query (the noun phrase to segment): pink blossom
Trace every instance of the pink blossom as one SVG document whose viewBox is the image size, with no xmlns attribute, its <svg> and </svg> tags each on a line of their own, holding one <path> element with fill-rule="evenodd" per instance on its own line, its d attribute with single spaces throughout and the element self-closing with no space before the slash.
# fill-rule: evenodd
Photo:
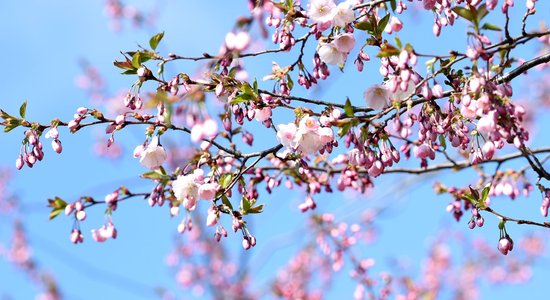
<svg viewBox="0 0 550 300">
<path fill-rule="evenodd" d="M 333 0 L 312 0 L 308 5 L 307 15 L 313 22 L 318 23 L 322 23 L 331 22 L 337 12 L 336 9 L 336 5 Z"/>
<path fill-rule="evenodd" d="M 340 65 L 344 63 L 346 58 L 346 54 L 340 52 L 334 43 L 321 43 L 319 47 L 318 52 L 320 59 L 327 64 L 332 65 Z"/>
<path fill-rule="evenodd" d="M 195 176 L 191 174 L 192 175 L 179 175 L 176 180 L 172 181 L 172 189 L 176 200 L 183 201 L 185 209 L 194 210 L 196 202 L 199 197 L 199 185 L 195 181 Z"/>
<path fill-rule="evenodd" d="M 291 123 L 287 124 L 281 124 L 276 127 L 278 127 L 277 138 L 279 142 L 280 143 L 284 146 L 286 147 L 290 147 L 294 149 L 297 148 L 298 144 L 296 133 L 297 133 L 297 128 L 295 124 L 294 123 Z"/>
<path fill-rule="evenodd" d="M 269 119 L 272 115 L 272 111 L 270 107 L 262 107 L 264 108 L 256 109 L 255 110 L 255 117 L 259 122 L 263 122 Z"/>
<path fill-rule="evenodd" d="M 225 39 L 225 44 L 228 50 L 244 51 L 249 45 L 250 41 L 250 35 L 246 32 L 242 31 L 236 34 L 232 32 L 227 33 Z"/>
<path fill-rule="evenodd" d="M 324 144 L 322 145 L 332 142 L 334 139 L 334 135 L 333 130 L 329 127 L 320 127 L 318 131 L 320 139 L 321 144 Z"/>
<path fill-rule="evenodd" d="M 345 33 L 337 36 L 335 38 L 333 42 L 335 47 L 336 47 L 336 50 L 342 53 L 348 53 L 352 50 L 355 45 L 355 39 L 352 33 Z"/>
<path fill-rule="evenodd" d="M 378 110 L 383 108 L 390 104 L 390 100 L 389 102 L 390 93 L 386 85 L 375 85 L 367 89 L 364 93 L 364 98 L 370 108 Z"/>
<path fill-rule="evenodd" d="M 488 133 L 494 131 L 496 127 L 496 124 L 495 111 L 491 111 L 486 115 L 482 116 L 479 120 L 477 124 L 477 130 L 481 133 Z"/>
<path fill-rule="evenodd" d="M 207 183 L 200 185 L 200 186 L 198 190 L 199 196 L 199 197 L 206 200 L 210 200 L 214 199 L 215 196 L 218 188 L 218 184 L 214 183 Z"/>
<path fill-rule="evenodd" d="M 345 1 L 340 3 L 339 3 L 333 13 L 334 15 L 332 20 L 334 25 L 342 28 L 349 24 L 353 22 L 355 18 L 355 14 L 353 10 L 351 8 L 351 2 L 349 1 Z"/>
<path fill-rule="evenodd" d="M 205 136 L 209 138 L 213 138 L 218 132 L 218 126 L 216 121 L 210 118 L 208 118 L 203 122 L 202 127 L 203 130 L 202 131 Z"/>
<path fill-rule="evenodd" d="M 318 121 L 314 118 L 309 116 L 304 116 L 300 121 L 299 126 L 299 130 L 306 132 L 310 131 L 311 132 L 317 131 L 320 125 Z"/>
<path fill-rule="evenodd" d="M 136 146 L 136 147 L 133 152 L 133 156 L 134 158 L 138 158 L 141 157 L 142 154 L 145 149 L 145 146 L 143 144 Z"/>
</svg>

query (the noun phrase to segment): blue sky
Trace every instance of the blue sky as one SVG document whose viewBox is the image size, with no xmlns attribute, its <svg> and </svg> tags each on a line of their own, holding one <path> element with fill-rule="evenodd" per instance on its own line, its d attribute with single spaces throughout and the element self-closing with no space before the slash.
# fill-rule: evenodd
<svg viewBox="0 0 550 300">
<path fill-rule="evenodd" d="M 1 136 L 0 165 L 14 172 L 10 188 L 22 200 L 24 212 L 20 217 L 24 220 L 34 254 L 41 267 L 52 272 L 68 299 L 126 298 L 145 299 L 153 297 L 155 287 L 166 287 L 181 296 L 186 292 L 177 288 L 172 271 L 166 267 L 164 260 L 170 250 L 179 219 L 170 219 L 166 210 L 149 208 L 144 201 L 132 201 L 122 204 L 114 219 L 119 231 L 118 240 L 100 244 L 92 241 L 88 231 L 103 224 L 102 208 L 93 208 L 82 227 L 86 236 L 84 245 L 73 246 L 68 239 L 72 221 L 62 216 L 53 221 L 47 221 L 46 199 L 57 195 L 72 202 L 80 195 L 93 195 L 99 198 L 115 189 L 120 184 L 140 189 L 144 183 L 136 176 L 145 170 L 129 154 L 134 146 L 142 142 L 142 129 L 131 128 L 116 137 L 126 151 L 123 158 L 114 162 L 93 156 L 93 142 L 97 136 L 107 139 L 99 129 L 84 130 L 75 136 L 62 129 L 63 155 L 57 155 L 47 148 L 45 159 L 32 169 L 26 168 L 18 172 L 13 168 L 22 134 L 19 130 Z M 78 62 L 85 59 L 100 70 L 113 94 L 130 86 L 134 78 L 121 76 L 111 61 L 120 58 L 119 51 L 135 50 L 137 44 L 146 44 L 150 36 L 159 31 L 167 32 L 159 51 L 198 56 L 203 52 L 216 53 L 227 31 L 231 29 L 236 16 L 248 14 L 244 1 L 185 1 L 131 1 L 145 11 L 157 10 L 157 19 L 153 28 L 134 29 L 130 24 L 124 22 L 122 31 L 113 33 L 103 12 L 102 1 L 35 1 L 24 2 L 8 1 L 0 12 L 0 41 L 3 56 L 1 76 L 0 107 L 9 112 L 15 112 L 23 100 L 28 100 L 27 119 L 46 122 L 56 117 L 67 121 L 79 106 L 87 104 L 86 96 L 73 82 L 81 72 Z M 367 197 L 345 194 L 324 195 L 317 200 L 319 212 L 334 212 L 351 220 L 358 217 L 355 212 L 392 203 L 387 214 L 382 215 L 377 225 L 381 230 L 378 243 L 368 248 L 365 253 L 381 262 L 376 269 L 381 272 L 389 258 L 396 257 L 409 261 L 417 271 L 419 262 L 428 247 L 430 239 L 444 226 L 462 231 L 471 236 L 484 238 L 496 246 L 498 235 L 495 219 L 487 215 L 485 228 L 467 231 L 465 219 L 457 225 L 444 210 L 450 198 L 435 195 L 431 188 L 434 179 L 430 178 L 401 193 L 396 183 L 411 178 L 398 175 L 380 177 L 375 182 L 379 188 Z M 279 189 L 272 195 L 261 199 L 266 205 L 266 212 L 260 217 L 251 219 L 259 244 L 255 250 L 246 252 L 252 265 L 260 261 L 263 266 L 258 272 L 259 289 L 281 268 L 300 241 L 296 236 L 308 233 L 303 228 L 307 218 L 296 210 L 303 194 Z M 367 63 L 365 72 L 358 74 L 350 64 L 343 75 L 336 69 L 330 70 L 334 75 L 318 92 L 319 97 L 341 102 L 347 97 L 360 106 L 363 89 L 381 81 L 377 65 Z M 428 34 L 420 35 L 416 32 L 431 32 L 431 19 L 405 20 L 405 29 L 400 35 L 403 41 L 417 44 L 417 52 L 443 53 L 454 46 L 462 50 L 463 40 L 448 38 L 447 31 L 464 34 L 464 26 L 443 30 L 443 38 L 438 39 Z M 536 269 L 534 279 L 527 285 L 493 288 L 482 286 L 482 293 L 492 298 L 509 299 L 544 293 L 549 272 L 547 256 Z M 0 261 L 0 298 L 27 299 L 34 297 L 37 291 L 23 274 L 4 261 Z M 494 199 L 503 210 L 513 214 L 525 211 L 524 217 L 535 217 L 541 199 L 537 196 L 512 202 L 505 199 Z M 271 58 L 253 58 L 244 63 L 259 79 L 269 71 Z M 348 279 L 337 282 L 329 296 L 350 295 L 353 285 Z M 437 178 L 449 184 L 459 181 L 467 182 L 471 173 L 457 175 L 446 173 Z M 235 255 L 240 255 L 240 237 L 232 234 L 226 241 Z M 0 241 L 7 241 L 10 235 L 7 221 L 0 219 Z M 257 144 L 275 144 L 275 137 L 268 134 L 257 138 Z M 534 146 L 548 143 L 548 137 L 541 133 L 532 139 Z M 550 4 L 538 2 L 540 16 L 550 11 Z M 183 62 L 177 66 L 191 73 L 196 68 Z M 510 225 L 509 232 L 518 236 L 525 230 Z M 273 246 L 271 240 L 282 241 L 275 249 L 261 247 Z M 523 54 L 527 59 L 535 54 L 529 49 Z M 415 29 L 407 29 L 407 21 L 415 24 Z M 265 129 L 255 127 L 254 132 L 263 133 Z M 187 136 L 175 138 L 187 141 Z M 549 125 L 546 119 L 541 128 Z M 284 65 L 285 59 L 276 59 Z M 517 19 L 519 12 L 511 15 Z M 279 116 L 282 123 L 286 116 Z"/>
</svg>

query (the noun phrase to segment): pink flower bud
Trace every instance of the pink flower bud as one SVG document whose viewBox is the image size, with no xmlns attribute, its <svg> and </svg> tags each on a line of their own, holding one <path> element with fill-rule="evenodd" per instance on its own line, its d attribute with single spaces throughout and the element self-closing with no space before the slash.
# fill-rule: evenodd
<svg viewBox="0 0 550 300">
<path fill-rule="evenodd" d="M 435 159 L 435 153 L 432 148 L 428 145 L 424 143 L 419 146 L 414 148 L 413 152 L 415 156 L 416 157 L 422 159 L 430 158 L 431 160 Z"/>
<path fill-rule="evenodd" d="M 80 231 L 81 230 L 74 229 L 73 230 L 70 235 L 70 239 L 72 243 L 76 244 L 78 243 L 82 243 L 83 241 L 83 236 Z"/>
<path fill-rule="evenodd" d="M 120 114 L 116 117 L 115 122 L 118 126 L 119 125 L 123 124 L 125 122 L 126 116 L 125 114 Z"/>
<path fill-rule="evenodd" d="M 62 152 L 62 145 L 60 141 L 61 140 L 55 139 L 53 141 L 52 139 L 52 144 L 51 144 L 54 151 L 59 154 L 60 153 Z"/>
<path fill-rule="evenodd" d="M 443 96 L 443 88 L 439 84 L 435 84 L 432 89 L 433 96 L 437 98 L 442 98 Z"/>
<path fill-rule="evenodd" d="M 180 210 L 179 206 L 172 206 L 170 209 L 170 215 L 173 217 L 178 215 L 179 214 L 179 210 Z"/>
<path fill-rule="evenodd" d="M 20 154 L 16 161 L 16 167 L 18 170 L 23 169 L 21 168 L 25 165 L 24 164 L 23 156 Z"/>
<path fill-rule="evenodd" d="M 479 227 L 483 227 L 484 223 L 484 218 L 482 217 L 480 217 L 475 220 L 477 221 L 475 221 L 477 226 Z"/>
<path fill-rule="evenodd" d="M 57 127 L 50 127 L 49 131 L 45 134 L 46 139 L 47 138 L 50 138 L 57 139 L 59 135 L 59 133 Z"/>
<path fill-rule="evenodd" d="M 245 250 L 249 250 L 251 246 L 250 241 L 248 239 L 244 238 L 242 242 L 242 245 Z"/>
<path fill-rule="evenodd" d="M 85 115 L 88 111 L 88 108 L 84 107 L 81 107 L 77 108 L 77 113 L 81 115 Z"/>
<path fill-rule="evenodd" d="M 492 141 L 488 141 L 483 145 L 482 150 L 482 152 L 485 159 L 488 160 L 492 159 L 493 156 L 495 152 L 495 147 L 493 142 Z"/>
<path fill-rule="evenodd" d="M 75 120 L 70 120 L 68 124 L 68 128 L 72 131 L 78 129 L 79 125 L 79 122 Z"/>
<path fill-rule="evenodd" d="M 210 226 L 209 227 L 213 226 L 217 224 L 217 220 L 218 218 L 217 214 L 214 210 L 210 210 L 207 216 L 206 222 L 206 226 Z"/>
<path fill-rule="evenodd" d="M 75 205 L 71 203 L 66 205 L 64 211 L 65 215 L 69 215 L 75 210 L 74 206 Z"/>
<path fill-rule="evenodd" d="M 79 221 L 84 221 L 86 218 L 86 212 L 84 210 L 80 210 L 76 212 L 76 219 Z"/>
</svg>

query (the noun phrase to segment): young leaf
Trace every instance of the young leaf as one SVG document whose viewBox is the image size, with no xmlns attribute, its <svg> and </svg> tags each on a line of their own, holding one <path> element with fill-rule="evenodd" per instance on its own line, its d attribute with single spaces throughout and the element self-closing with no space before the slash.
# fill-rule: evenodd
<svg viewBox="0 0 550 300">
<path fill-rule="evenodd" d="M 382 33 L 385 29 L 385 28 L 388 23 L 390 18 L 390 14 L 386 14 L 379 22 L 377 26 L 377 32 Z"/>
<path fill-rule="evenodd" d="M 355 28 L 359 30 L 366 31 L 370 33 L 372 33 L 374 30 L 374 28 L 372 24 L 368 21 L 362 21 L 364 22 L 359 22 L 355 24 Z"/>
<path fill-rule="evenodd" d="M 242 197 L 241 202 L 241 209 L 243 213 L 243 214 L 247 214 L 251 207 L 250 201 L 245 197 Z"/>
<path fill-rule="evenodd" d="M 232 180 L 232 174 L 223 174 L 220 179 L 220 184 L 222 188 L 227 188 L 230 184 Z"/>
<path fill-rule="evenodd" d="M 501 31 L 503 30 L 499 27 L 493 24 L 489 23 L 484 23 L 481 28 L 481 29 L 497 31 Z"/>
<path fill-rule="evenodd" d="M 63 211 L 65 210 L 62 208 L 55 208 L 50 212 L 49 216 L 49 220 L 51 220 L 55 218 L 57 216 Z"/>
<path fill-rule="evenodd" d="M 227 206 L 230 210 L 233 210 L 233 207 L 231 203 L 226 195 L 223 195 L 221 199 L 222 199 L 222 203 Z"/>
<path fill-rule="evenodd" d="M 138 68 L 141 66 L 141 52 L 136 52 L 132 57 L 132 66 L 137 69 Z"/>
<path fill-rule="evenodd" d="M 396 0 L 390 0 L 390 4 L 392 11 L 395 11 L 397 7 Z"/>
<path fill-rule="evenodd" d="M 157 50 L 156 49 L 158 45 L 162 39 L 164 35 L 164 32 L 159 32 L 161 33 L 158 33 L 152 37 L 151 38 L 149 42 L 149 44 L 153 50 Z"/>
<path fill-rule="evenodd" d="M 20 107 L 19 112 L 21 117 L 24 118 L 25 118 L 26 113 L 27 101 L 25 100 Z"/>
<path fill-rule="evenodd" d="M 482 191 L 482 193 L 481 197 L 480 202 L 484 204 L 487 199 L 491 187 L 489 183 Z"/>
<path fill-rule="evenodd" d="M 474 20 L 474 14 L 472 11 L 460 6 L 455 6 L 452 10 L 460 16 L 467 20 L 472 21 Z"/>
<path fill-rule="evenodd" d="M 352 123 L 350 122 L 346 122 L 345 124 L 341 126 L 338 132 L 339 137 L 342 137 L 347 134 L 347 132 L 351 129 L 352 125 Z"/>
<path fill-rule="evenodd" d="M 169 178 L 169 176 L 167 175 L 165 175 L 155 171 L 149 171 L 151 172 L 147 172 L 141 175 L 142 178 L 144 178 L 156 180 L 165 180 Z"/>
<path fill-rule="evenodd" d="M 475 14 L 476 16 L 477 24 L 479 24 L 483 18 L 489 14 L 489 12 L 486 7 L 486 4 L 483 4 L 479 6 Z"/>
<path fill-rule="evenodd" d="M 258 214 L 262 212 L 263 210 L 264 204 L 261 204 L 250 208 L 247 212 L 252 214 Z"/>
<path fill-rule="evenodd" d="M 345 103 L 344 110 L 347 116 L 351 118 L 352 117 L 354 117 L 354 112 L 350 101 L 348 97 Z"/>
<path fill-rule="evenodd" d="M 440 134 L 439 136 L 439 140 L 440 144 L 443 148 L 445 151 L 446 147 L 446 142 L 445 138 L 443 134 Z"/>
</svg>

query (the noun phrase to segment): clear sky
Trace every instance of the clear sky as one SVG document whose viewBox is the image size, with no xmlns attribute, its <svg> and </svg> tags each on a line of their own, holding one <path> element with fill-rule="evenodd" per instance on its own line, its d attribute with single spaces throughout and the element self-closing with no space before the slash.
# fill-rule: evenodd
<svg viewBox="0 0 550 300">
<path fill-rule="evenodd" d="M 41 268 L 49 270 L 60 284 L 63 294 L 69 299 L 152 299 L 156 287 L 165 287 L 182 297 L 186 293 L 177 287 L 173 272 L 165 265 L 165 258 L 171 249 L 179 219 L 170 219 L 166 209 L 150 209 L 144 201 L 132 201 L 121 204 L 114 218 L 120 234 L 117 240 L 99 244 L 92 240 L 88 231 L 103 224 L 102 208 L 90 209 L 88 218 L 82 225 L 86 243 L 75 247 L 68 238 L 72 224 L 70 218 L 61 216 L 53 221 L 47 221 L 46 199 L 56 195 L 73 202 L 79 195 L 91 195 L 101 198 L 121 184 L 133 188 L 143 188 L 143 181 L 136 176 L 146 170 L 131 156 L 131 150 L 143 141 L 143 129 L 131 128 L 118 135 L 117 140 L 123 148 L 123 158 L 113 161 L 95 156 L 92 150 L 97 139 L 107 139 L 101 128 L 84 130 L 75 136 L 62 129 L 63 154 L 57 155 L 47 148 L 45 159 L 32 169 L 15 170 L 14 163 L 18 153 L 22 133 L 19 129 L 0 137 L 0 165 L 13 173 L 10 189 L 22 200 L 24 213 L 20 217 L 24 222 L 35 257 Z M 56 117 L 68 121 L 78 106 L 91 105 L 85 93 L 75 85 L 75 78 L 83 72 L 78 62 L 84 59 L 97 68 L 104 77 L 110 95 L 129 88 L 134 78 L 121 76 L 111 62 L 121 57 L 119 51 L 135 50 L 138 44 L 145 44 L 155 32 L 166 31 L 160 51 L 195 56 L 204 52 L 217 53 L 227 31 L 231 30 L 237 15 L 247 15 L 245 1 L 128 1 L 146 12 L 154 12 L 155 18 L 153 25 L 135 29 L 129 22 L 123 22 L 121 31 L 113 31 L 103 7 L 103 1 L 6 1 L 0 11 L 0 41 L 2 57 L 0 79 L 0 109 L 15 113 L 24 99 L 28 100 L 27 119 L 46 122 Z M 384 271 L 393 257 L 407 262 L 416 272 L 434 234 L 443 226 L 461 231 L 472 238 L 479 237 L 496 246 L 498 235 L 495 219 L 487 215 L 485 228 L 468 231 L 465 218 L 457 225 L 444 210 L 450 198 L 435 195 L 431 188 L 434 178 L 429 178 L 405 189 L 400 185 L 411 177 L 393 175 L 376 180 L 378 189 L 366 196 L 339 193 L 321 196 L 317 200 L 319 212 L 335 212 L 338 218 L 358 219 L 357 212 L 372 207 L 389 206 L 388 212 L 380 217 L 377 227 L 381 229 L 378 243 L 369 247 L 364 254 L 379 261 L 374 271 Z M 272 196 L 262 193 L 261 202 L 266 204 L 266 212 L 259 218 L 250 218 L 260 245 L 245 254 L 252 268 L 257 268 L 257 289 L 264 288 L 276 271 L 282 267 L 301 240 L 295 236 L 307 235 L 306 218 L 296 208 L 304 194 L 299 192 L 289 193 L 281 187 Z M 336 69 L 331 70 L 335 75 L 316 93 L 320 98 L 343 102 L 347 96 L 360 106 L 364 88 L 381 81 L 377 64 L 367 65 L 365 72 L 358 74 L 350 64 L 343 75 Z M 430 35 L 432 19 L 404 19 L 405 29 L 400 36 L 413 44 L 419 52 L 442 53 L 455 45 L 463 52 L 464 41 L 452 38 L 444 30 L 440 40 Z M 527 295 L 542 295 L 546 290 L 550 269 L 547 254 L 534 270 L 534 279 L 522 286 L 482 286 L 482 293 L 490 298 L 513 299 Z M 12 265 L 0 259 L 0 299 L 32 299 L 37 292 L 26 276 Z M 520 210 L 523 217 L 536 217 L 540 198 L 536 196 L 511 203 L 508 199 L 496 199 L 505 211 L 514 213 Z M 270 70 L 272 59 L 285 63 L 285 58 L 254 58 L 244 63 L 256 77 L 261 78 Z M 354 286 L 350 280 L 340 280 L 328 296 L 344 295 L 349 297 Z M 240 236 L 231 235 L 225 242 L 229 244 L 236 261 L 241 257 Z M 438 179 L 451 185 L 456 181 L 467 182 L 469 176 L 467 172 L 458 176 L 447 173 L 438 175 Z M 262 135 L 262 128 L 254 128 L 258 145 L 275 145 L 275 136 Z M 7 242 L 11 234 L 7 219 L 0 215 L 0 242 Z M 539 129 L 532 139 L 534 146 L 547 144 L 549 138 Z M 538 1 L 539 16 L 548 16 L 550 6 L 547 1 Z M 188 74 L 197 69 L 192 64 L 179 64 Z M 525 230 L 510 225 L 510 232 L 519 237 Z M 466 26 L 460 25 L 450 31 L 463 34 Z M 527 58 L 533 57 L 536 51 L 530 50 L 520 54 Z M 415 23 L 415 29 L 407 29 L 407 22 Z M 188 141 L 186 135 L 174 140 Z M 279 116 L 279 123 L 285 121 L 286 116 Z M 541 128 L 549 126 L 546 119 Z M 513 15 L 516 21 L 519 15 L 517 11 Z M 153 90 L 154 85 L 144 87 Z"/>
</svg>

